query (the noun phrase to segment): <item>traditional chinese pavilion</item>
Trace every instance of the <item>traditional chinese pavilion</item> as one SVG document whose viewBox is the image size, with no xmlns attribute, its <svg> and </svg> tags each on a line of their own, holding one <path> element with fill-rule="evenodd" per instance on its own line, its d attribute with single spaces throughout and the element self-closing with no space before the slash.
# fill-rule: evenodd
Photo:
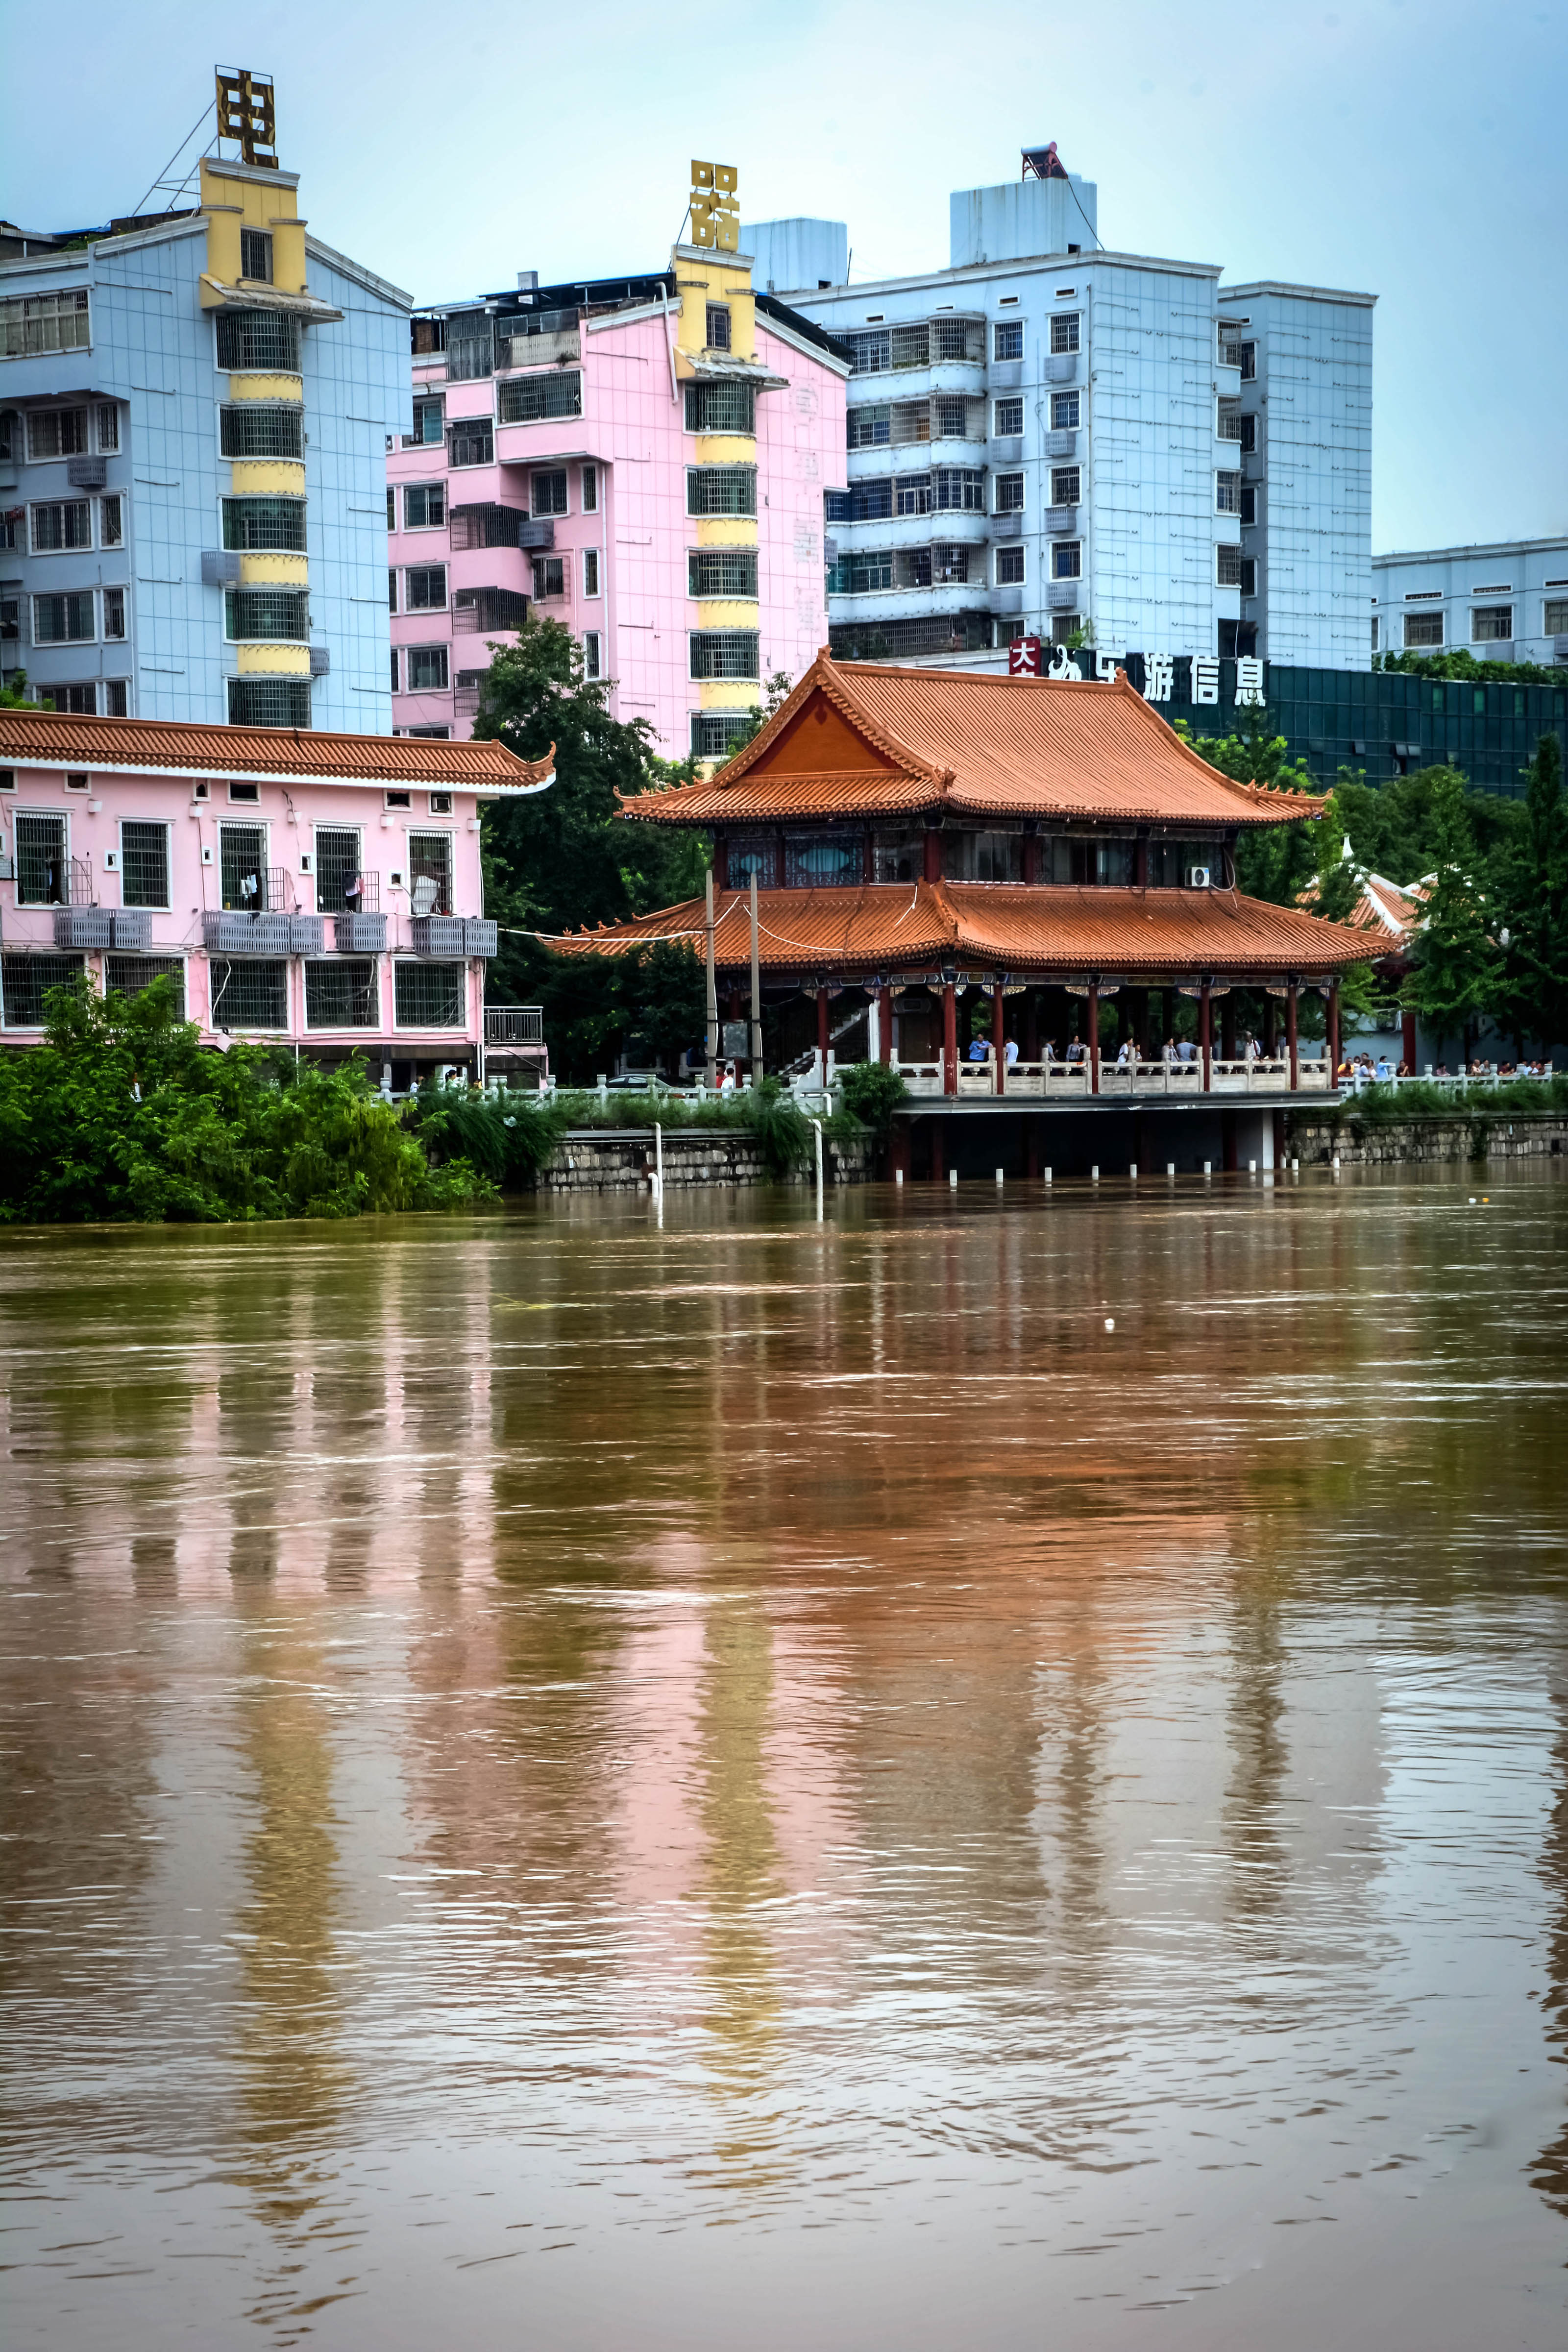
<svg viewBox="0 0 1568 2352">
<path fill-rule="evenodd" d="M 741 1016 L 752 971 L 751 879 L 758 887 L 757 953 L 763 995 L 773 1004 L 815 998 L 815 1044 L 823 1069 L 846 1043 L 901 1068 L 918 1113 L 1196 1108 L 1214 1096 L 1282 1108 L 1302 1090 L 1329 1091 L 1338 1058 L 1338 976 L 1367 954 L 1366 936 L 1291 908 L 1247 898 L 1235 887 L 1235 850 L 1242 832 L 1321 813 L 1320 798 L 1232 782 L 1204 762 L 1126 681 L 999 677 L 840 663 L 822 653 L 763 732 L 713 777 L 628 800 L 629 819 L 700 829 L 716 844 L 715 968 L 732 1020 Z M 573 946 L 610 950 L 676 937 L 704 951 L 705 911 L 700 899 L 585 936 Z M 1309 1046 L 1299 1016 L 1306 990 L 1327 1001 L 1320 1038 Z M 1241 1045 L 1233 1007 L 1245 991 L 1262 1034 Z M 974 1060 L 974 991 L 988 999 Z M 1115 1005 L 1116 1042 L 1101 1041 L 1107 1003 Z M 1180 1029 L 1189 1033 L 1185 1056 L 1164 1050 Z"/>
</svg>

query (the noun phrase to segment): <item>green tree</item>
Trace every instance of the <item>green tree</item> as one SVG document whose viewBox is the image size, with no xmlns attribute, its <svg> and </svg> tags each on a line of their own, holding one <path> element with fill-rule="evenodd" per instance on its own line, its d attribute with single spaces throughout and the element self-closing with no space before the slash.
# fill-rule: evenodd
<svg viewBox="0 0 1568 2352">
<path fill-rule="evenodd" d="M 772 674 L 763 684 L 763 698 L 752 704 L 747 716 L 747 724 L 733 739 L 730 756 L 733 756 L 757 736 L 781 708 L 793 690 L 793 681 L 789 673 L 780 670 Z"/>
<path fill-rule="evenodd" d="M 1531 1034 L 1544 1052 L 1568 1040 L 1568 803 L 1564 797 L 1561 745 L 1555 734 L 1542 735 L 1529 771 L 1523 822 L 1509 859 L 1503 890 L 1510 935 L 1503 992 L 1508 1015 L 1520 1035 Z"/>
<path fill-rule="evenodd" d="M 1475 1024 L 1491 1012 L 1498 998 L 1501 959 L 1489 933 L 1489 916 L 1485 896 L 1476 877 L 1478 856 L 1461 777 L 1446 770 L 1433 791 L 1432 813 L 1435 877 L 1402 1001 L 1442 1033 L 1462 1034 L 1465 1061 L 1470 1060 Z"/>
<path fill-rule="evenodd" d="M 0 708 L 25 709 L 38 709 L 43 707 L 28 696 L 26 689 L 26 676 L 25 670 L 17 669 L 10 672 L 9 682 L 0 682 Z"/>
<path fill-rule="evenodd" d="M 1319 878 L 1321 846 L 1313 823 L 1299 817 L 1277 827 L 1249 828 L 1238 835 L 1236 856 L 1237 887 L 1246 896 L 1277 904 L 1292 904 Z M 1321 789 L 1301 759 L 1290 761 L 1286 738 L 1272 731 L 1266 710 L 1248 707 L 1235 731 L 1222 738 L 1195 735 L 1185 720 L 1176 720 L 1176 731 L 1206 763 L 1235 781 L 1319 795 Z"/>
</svg>

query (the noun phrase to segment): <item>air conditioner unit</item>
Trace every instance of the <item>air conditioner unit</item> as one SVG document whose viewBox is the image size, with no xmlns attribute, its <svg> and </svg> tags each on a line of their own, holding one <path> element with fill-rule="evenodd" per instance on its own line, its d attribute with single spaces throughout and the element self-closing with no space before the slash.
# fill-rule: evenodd
<svg viewBox="0 0 1568 2352">
<path fill-rule="evenodd" d="M 1196 889 L 1208 888 L 1211 885 L 1211 868 L 1205 866 L 1194 866 L 1187 868 L 1187 887 Z"/>
</svg>

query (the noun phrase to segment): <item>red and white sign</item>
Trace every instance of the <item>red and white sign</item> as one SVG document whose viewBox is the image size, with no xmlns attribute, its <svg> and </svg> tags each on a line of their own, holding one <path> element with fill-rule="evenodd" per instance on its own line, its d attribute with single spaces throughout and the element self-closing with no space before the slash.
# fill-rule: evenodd
<svg viewBox="0 0 1568 2352">
<path fill-rule="evenodd" d="M 1041 676 L 1041 639 L 1036 635 L 1025 635 L 1011 642 L 1008 648 L 1010 676 L 1037 677 Z"/>
</svg>

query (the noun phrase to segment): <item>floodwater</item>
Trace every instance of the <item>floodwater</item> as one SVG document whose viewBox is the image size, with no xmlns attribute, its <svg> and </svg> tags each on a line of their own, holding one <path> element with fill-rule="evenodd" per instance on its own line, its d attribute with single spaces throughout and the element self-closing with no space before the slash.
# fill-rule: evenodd
<svg viewBox="0 0 1568 2352">
<path fill-rule="evenodd" d="M 830 1194 L 821 1223 L 807 1195 L 527 1206 L 489 1217 L 279 1229 L 0 1234 L 0 1693 L 6 1759 L 0 1868 L 0 2292 L 10 2347 L 466 2347 L 538 2352 L 1014 2352 L 1014 2347 L 1553 2347 L 1568 2342 L 1568 1183 L 1553 1171 L 1240 1181 Z"/>
</svg>

